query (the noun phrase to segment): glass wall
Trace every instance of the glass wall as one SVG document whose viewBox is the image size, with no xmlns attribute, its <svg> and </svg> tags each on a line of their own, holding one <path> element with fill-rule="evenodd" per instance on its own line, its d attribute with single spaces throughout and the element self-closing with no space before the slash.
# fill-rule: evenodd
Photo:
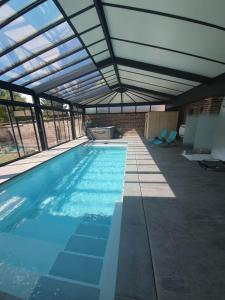
<svg viewBox="0 0 225 300">
<path fill-rule="evenodd" d="M 74 122 L 76 137 L 77 138 L 81 137 L 85 135 L 85 129 L 84 127 L 82 114 L 77 112 L 78 113 L 74 113 Z"/>
<path fill-rule="evenodd" d="M 71 122 L 69 109 L 68 104 L 61 103 L 41 98 L 41 101 L 43 119 L 44 123 L 45 131 L 48 147 L 49 148 L 53 147 L 60 144 L 71 140 L 72 138 Z"/>
<path fill-rule="evenodd" d="M 40 151 L 40 144 L 37 127 L 35 113 L 33 105 L 30 100 L 33 98 L 29 95 L 23 95 L 18 92 L 14 101 L 13 96 L 9 91 L 1 89 L 0 92 L 0 165 L 4 164 L 16 159 L 30 155 L 36 153 Z M 26 97 L 29 98 L 29 102 L 26 101 Z"/>
<path fill-rule="evenodd" d="M 0 88 L 0 165 L 5 164 L 17 159 L 22 158 L 41 151 L 41 144 L 43 149 L 50 148 L 69 141 L 73 139 L 72 132 L 72 117 L 74 120 L 74 128 L 77 139 L 85 134 L 83 123 L 82 109 L 73 106 L 73 111 L 70 110 L 70 106 L 64 102 L 40 98 L 40 104 L 38 101 L 34 102 L 33 96 L 15 91 Z"/>
<path fill-rule="evenodd" d="M 165 109 L 165 105 L 152 105 L 148 104 L 144 105 L 138 105 L 138 103 L 136 103 L 136 105 L 133 104 L 121 106 L 119 105 L 114 106 L 110 106 L 94 107 L 87 107 L 85 108 L 85 112 L 87 115 L 90 114 L 99 114 L 118 113 L 128 113 L 143 112 L 147 112 L 153 110 L 158 110 L 164 111 Z"/>
<path fill-rule="evenodd" d="M 0 164 L 2 164 L 18 158 L 20 157 L 19 152 L 14 131 L 14 129 L 10 120 L 8 107 L 5 105 L 0 105 Z"/>
</svg>

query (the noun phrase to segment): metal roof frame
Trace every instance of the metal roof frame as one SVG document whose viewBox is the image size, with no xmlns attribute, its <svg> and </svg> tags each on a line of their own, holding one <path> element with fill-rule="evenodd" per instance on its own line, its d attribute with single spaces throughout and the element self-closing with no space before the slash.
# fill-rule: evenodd
<svg viewBox="0 0 225 300">
<path fill-rule="evenodd" d="M 84 102 L 90 103 L 99 99 L 95 105 L 106 105 L 101 103 L 106 99 L 111 98 L 107 105 L 114 105 L 111 102 L 119 92 L 121 96 L 121 101 L 120 105 L 127 105 L 123 101 L 123 93 L 131 99 L 131 103 L 135 102 L 138 106 L 142 102 L 136 102 L 131 96 L 139 97 L 146 102 L 152 103 L 147 97 L 158 100 L 157 104 L 162 103 L 171 102 L 170 107 L 176 106 L 205 97 L 215 95 L 223 95 L 225 92 L 225 72 L 213 78 L 207 76 L 178 69 L 145 62 L 140 60 L 132 59 L 116 56 L 114 41 L 133 44 L 179 54 L 224 66 L 225 61 L 215 58 L 161 46 L 162 45 L 151 44 L 124 38 L 110 34 L 110 28 L 104 8 L 111 7 L 123 10 L 136 12 L 169 18 L 203 26 L 224 32 L 225 27 L 202 20 L 179 15 L 166 12 L 119 4 L 105 2 L 100 0 L 93 0 L 93 3 L 76 12 L 69 14 L 66 13 L 61 2 L 60 4 L 58 0 L 52 0 L 62 16 L 57 20 L 3 50 L 0 54 L 0 58 L 4 56 L 27 43 L 64 23 L 68 25 L 71 30 L 70 35 L 23 59 L 8 66 L 0 71 L 0 76 L 8 75 L 7 73 L 20 66 L 59 46 L 76 38 L 80 41 L 81 46 L 77 49 L 68 49 L 68 52 L 60 53 L 57 57 L 38 65 L 32 69 L 26 70 L 6 82 L 0 81 L 0 87 L 17 91 L 22 93 L 54 99 L 69 104 L 74 103 Z M 20 85 L 14 83 L 35 72 L 43 69 L 82 50 L 86 51 L 87 57 L 82 58 L 63 65 L 47 74 L 42 74 L 38 77 L 34 79 L 28 79 Z M 71 20 L 79 16 L 91 9 L 95 9 L 100 23 L 84 28 L 80 33 Z M 18 10 L 15 14 L 11 15 L 0 24 L 0 30 L 15 20 L 48 0 L 36 0 Z M 87 60 L 90 59 L 92 66 L 85 65 L 78 74 L 76 69 L 72 75 L 69 71 L 60 81 L 62 76 L 58 78 L 50 77 L 54 74 Z M 101 27 L 104 37 L 91 43 L 84 42 L 82 36 L 86 33 Z M 84 98 L 83 101 L 80 97 L 98 89 L 98 88 L 105 86 L 109 89 L 109 93 L 97 95 L 93 98 L 91 94 L 89 99 Z M 128 78 L 120 73 L 120 71 L 149 78 L 149 82 L 142 81 L 132 78 Z M 96 45 L 102 41 L 106 42 L 107 48 L 100 45 L 103 49 L 99 50 L 95 54 L 91 54 L 89 47 Z M 31 84 L 50 76 L 49 81 L 39 84 L 41 85 L 31 89 L 27 87 Z M 179 84 L 191 88 L 185 92 L 177 88 L 170 88 L 169 83 Z M 151 83 L 151 78 L 161 80 L 168 83 L 168 86 Z M 95 56 L 108 52 L 109 50 L 109 57 L 100 60 L 95 60 Z M 157 88 L 163 88 L 172 92 L 178 92 L 179 94 L 175 96 L 169 93 L 159 92 Z M 86 79 L 83 82 L 81 78 L 95 72 L 99 72 L 99 75 Z M 10 3 L 10 0 L 2 0 L 0 6 Z M 104 67 L 112 66 L 113 70 L 104 72 Z M 124 84 L 122 79 L 128 80 L 133 84 Z M 138 84 L 144 84 L 150 88 L 139 87 Z M 79 89 L 76 89 L 76 85 L 75 80 L 78 80 Z M 131 70 L 124 70 L 123 67 L 131 68 Z M 169 76 L 168 79 L 160 75 Z M 151 75 L 145 74 L 147 72 L 151 73 Z M 104 81 L 98 84 L 102 80 Z"/>
</svg>

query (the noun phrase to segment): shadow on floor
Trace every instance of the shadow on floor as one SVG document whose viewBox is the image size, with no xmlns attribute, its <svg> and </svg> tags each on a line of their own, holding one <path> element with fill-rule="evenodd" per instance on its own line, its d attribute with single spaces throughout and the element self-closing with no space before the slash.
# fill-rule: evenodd
<svg viewBox="0 0 225 300">
<path fill-rule="evenodd" d="M 183 149 L 179 146 L 175 147 L 151 147 L 147 144 L 141 145 L 138 139 L 130 142 L 128 150 L 129 161 L 127 167 L 120 250 L 117 290 L 118 300 L 124 299 L 154 299 L 151 292 L 154 285 L 154 274 L 157 288 L 158 300 L 184 300 L 188 299 L 195 300 L 224 300 L 225 288 L 224 270 L 225 254 L 225 197 L 224 173 L 208 172 L 199 167 L 197 162 L 187 161 L 181 154 Z M 147 236 L 149 235 L 150 253 L 147 244 Z M 154 272 L 151 267 L 151 253 Z M 143 209 L 141 209 L 141 200 L 143 204 Z M 144 212 L 146 219 L 142 218 Z"/>
</svg>

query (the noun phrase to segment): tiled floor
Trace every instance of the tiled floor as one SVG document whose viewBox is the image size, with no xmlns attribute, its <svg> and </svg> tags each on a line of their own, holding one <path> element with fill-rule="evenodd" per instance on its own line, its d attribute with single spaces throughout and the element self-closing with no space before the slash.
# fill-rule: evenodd
<svg viewBox="0 0 225 300">
<path fill-rule="evenodd" d="M 0 183 L 2 183 L 7 180 L 15 176 L 36 166 L 62 153 L 74 147 L 87 141 L 87 137 L 83 137 L 76 140 L 71 141 L 53 148 L 47 151 L 44 151 L 32 156 L 16 161 L 4 166 L 0 167 Z"/>
<path fill-rule="evenodd" d="M 156 299 L 154 284 L 154 280 L 148 230 L 143 207 L 142 195 L 143 189 L 141 182 L 148 182 L 153 175 L 154 177 L 154 172 L 158 172 L 158 168 L 152 159 L 147 147 L 139 137 L 134 137 L 123 139 L 128 142 L 127 161 L 126 166 L 125 185 L 122 222 L 120 242 L 120 249 L 117 280 L 116 295 L 116 300 L 131 300 L 136 299 L 145 300 L 151 300 Z M 149 172 L 152 173 L 149 178 Z M 158 178 L 157 180 L 162 180 L 162 178 Z"/>
</svg>

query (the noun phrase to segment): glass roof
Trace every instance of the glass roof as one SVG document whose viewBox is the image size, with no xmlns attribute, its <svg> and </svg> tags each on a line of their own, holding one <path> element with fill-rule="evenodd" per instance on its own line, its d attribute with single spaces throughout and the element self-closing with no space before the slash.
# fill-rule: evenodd
<svg viewBox="0 0 225 300">
<path fill-rule="evenodd" d="M 91 21 L 81 24 L 79 14 L 73 18 L 73 23 L 69 23 L 66 17 L 60 10 L 54 0 L 37 1 L 10 0 L 0 7 L 0 16 L 2 16 L 2 26 L 0 32 L 0 80 L 6 81 L 32 89 L 40 89 L 43 85 L 47 94 L 51 94 L 65 99 L 70 97 L 75 93 L 79 96 L 88 91 L 91 93 L 93 89 L 107 84 L 101 72 L 97 70 L 94 60 L 83 41 L 77 33 L 77 27 L 80 31 L 86 30 L 82 37 L 88 45 L 94 44 L 100 39 L 104 39 L 104 34 L 102 29 L 95 9 L 88 15 L 93 16 L 100 27 L 95 29 L 94 34 L 88 29 L 92 25 Z M 60 79 L 69 78 L 74 74 L 79 74 L 75 79 L 59 85 Z M 96 57 L 106 57 L 106 49 L 95 52 Z M 54 88 L 47 89 L 49 82 L 51 87 L 53 82 L 57 82 Z M 96 70 L 84 75 L 87 68 Z M 76 28 L 71 24 L 78 23 Z M 10 18 L 10 22 L 6 22 Z"/>
<path fill-rule="evenodd" d="M 35 1 L 33 0 L 19 0 L 21 1 L 16 0 L 12 0 L 2 5 L 0 12 L 0 20 L 1 20 L 0 24 L 2 24 L 4 21 L 13 16 L 33 2 Z"/>
<path fill-rule="evenodd" d="M 80 1 L 60 0 L 9 0 L 0 6 L 0 80 L 22 86 L 34 90 L 37 94 L 44 93 L 74 102 L 87 103 L 119 103 L 124 98 L 123 103 L 158 102 L 165 102 L 176 97 L 225 72 L 225 31 L 223 13 L 224 4 L 212 5 L 211 0 L 206 0 L 214 13 L 212 14 L 206 10 L 197 10 L 196 1 L 190 0 L 190 3 L 184 0 L 175 1 L 178 5 L 174 5 L 172 0 L 159 0 L 156 4 L 155 0 L 131 1 L 108 0 L 102 1 L 84 0 Z"/>
<path fill-rule="evenodd" d="M 14 49 L 4 56 L 0 57 L 0 66 L 3 71 L 7 71 L 8 68 L 18 63 L 23 64 L 23 60 L 32 59 L 32 56 L 36 54 L 35 61 L 39 61 L 38 52 L 45 50 L 47 51 L 50 47 L 54 47 L 55 44 L 61 41 L 63 41 L 67 38 L 74 35 L 73 32 L 66 22 L 64 22 L 57 26 L 34 38 L 20 46 Z"/>
<path fill-rule="evenodd" d="M 0 32 L 0 44 L 1 50 L 0 54 L 6 49 L 22 41 L 26 38 L 36 33 L 45 27 L 62 18 L 62 15 L 56 7 L 52 0 L 48 0 L 21 16 L 17 18 L 2 28 Z M 10 5 L 10 2 L 7 4 Z"/>
</svg>

